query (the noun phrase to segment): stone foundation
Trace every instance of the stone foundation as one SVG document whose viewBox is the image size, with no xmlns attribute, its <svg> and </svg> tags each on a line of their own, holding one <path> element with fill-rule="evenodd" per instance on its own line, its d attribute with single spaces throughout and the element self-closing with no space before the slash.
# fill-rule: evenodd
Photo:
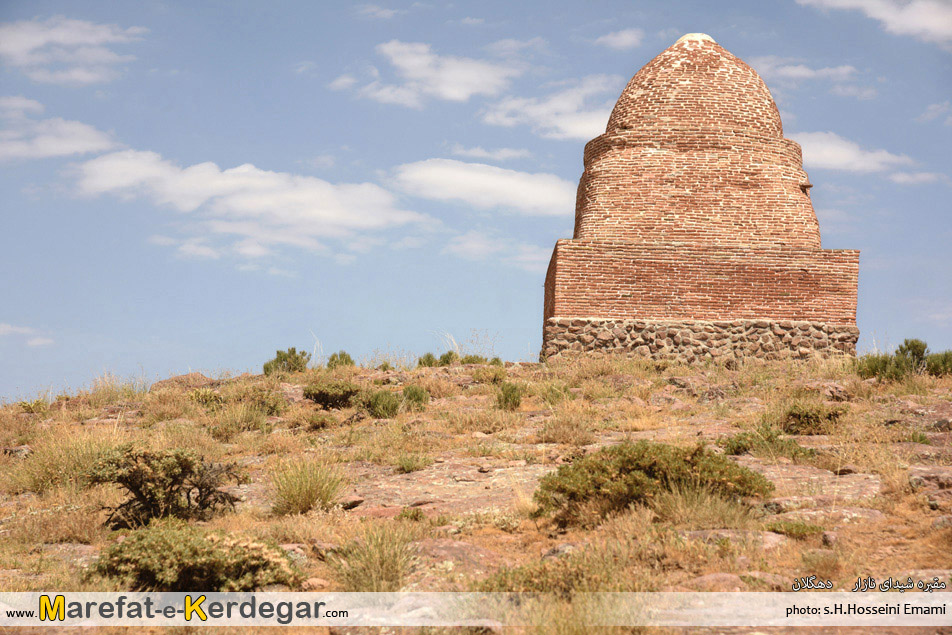
<svg viewBox="0 0 952 635">
<path fill-rule="evenodd" d="M 678 360 L 689 363 L 704 359 L 749 358 L 771 359 L 825 357 L 854 354 L 859 331 L 855 326 L 796 321 L 745 320 L 719 321 L 682 320 L 676 321 L 620 320 L 583 318 L 550 318 L 545 322 L 541 359 L 568 353 L 610 352 Z"/>
</svg>

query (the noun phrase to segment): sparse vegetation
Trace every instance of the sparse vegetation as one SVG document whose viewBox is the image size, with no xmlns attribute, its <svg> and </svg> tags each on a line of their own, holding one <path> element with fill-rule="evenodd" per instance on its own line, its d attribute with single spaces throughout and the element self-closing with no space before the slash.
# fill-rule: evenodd
<svg viewBox="0 0 952 635">
<path fill-rule="evenodd" d="M 396 471 L 399 473 L 409 473 L 421 470 L 425 468 L 432 463 L 432 459 L 423 455 L 411 453 L 402 454 L 397 458 L 396 465 Z"/>
<path fill-rule="evenodd" d="M 882 353 L 872 353 L 861 356 L 856 363 L 856 372 L 863 378 L 875 377 L 881 380 L 894 381 L 901 381 L 911 374 L 924 373 L 935 376 L 942 376 L 952 374 L 952 351 L 929 354 L 928 346 L 924 341 L 917 339 L 906 339 L 897 349 L 894 354 Z"/>
<path fill-rule="evenodd" d="M 345 351 L 341 349 L 341 351 L 334 353 L 329 357 L 326 365 L 329 370 L 342 367 L 351 367 L 355 366 L 355 363 L 351 356 Z"/>
<path fill-rule="evenodd" d="M 275 357 L 263 365 L 263 373 L 266 375 L 271 375 L 275 373 L 299 373 L 305 371 L 311 358 L 311 354 L 304 351 L 297 351 L 294 346 L 284 351 L 278 350 Z"/>
<path fill-rule="evenodd" d="M 781 431 L 787 434 L 802 435 L 818 435 L 829 434 L 838 420 L 848 409 L 844 406 L 830 406 L 822 402 L 811 402 L 803 400 L 793 400 L 781 413 L 779 417 L 779 423 Z"/>
<path fill-rule="evenodd" d="M 403 392 L 403 404 L 408 411 L 417 412 L 421 412 L 425 410 L 430 400 L 430 395 L 428 391 L 421 386 L 411 384 L 404 387 Z"/>
<path fill-rule="evenodd" d="M 476 368 L 472 373 L 473 380 L 482 384 L 500 384 L 506 379 L 507 374 L 504 368 L 500 366 L 490 366 Z"/>
<path fill-rule="evenodd" d="M 824 528 L 814 524 L 798 521 L 781 520 L 769 522 L 765 526 L 766 530 L 785 535 L 798 540 L 804 540 L 808 538 L 822 534 Z"/>
<path fill-rule="evenodd" d="M 380 419 L 389 419 L 394 417 L 398 414 L 402 400 L 395 394 L 388 390 L 380 390 L 367 394 L 363 401 L 363 404 L 367 411 L 372 417 Z"/>
<path fill-rule="evenodd" d="M 360 386 L 348 381 L 331 381 L 314 384 L 305 387 L 303 394 L 305 398 L 314 402 L 325 409 L 338 409 L 350 406 L 352 402 L 361 392 Z"/>
<path fill-rule="evenodd" d="M 104 550 L 94 567 L 95 574 L 117 579 L 123 588 L 138 591 L 217 591 L 221 592 L 252 591 L 273 584 L 296 586 L 300 580 L 300 575 L 294 568 L 287 555 L 279 547 L 241 537 L 209 532 L 182 524 L 158 524 L 132 533 L 122 542 L 111 545 Z"/>
<path fill-rule="evenodd" d="M 521 404 L 523 392 L 523 388 L 515 383 L 505 382 L 499 385 L 496 397 L 496 404 L 499 409 L 510 411 L 518 410 Z"/>
<path fill-rule="evenodd" d="M 237 498 L 221 489 L 229 480 L 240 484 L 245 480 L 235 464 L 215 464 L 205 461 L 192 452 L 184 449 L 152 451 L 131 444 L 110 451 L 91 471 L 89 478 L 90 483 L 109 483 L 119 485 L 128 495 L 127 500 L 111 510 L 107 524 L 114 528 L 138 527 L 158 518 L 205 519 L 224 508 L 233 508 Z"/>
<path fill-rule="evenodd" d="M 770 458 L 785 457 L 796 460 L 814 456 L 816 451 L 801 446 L 792 439 L 783 437 L 778 429 L 766 422 L 762 422 L 757 427 L 722 438 L 717 442 L 724 450 L 725 454 L 730 455 L 752 454 Z"/>
<path fill-rule="evenodd" d="M 773 486 L 762 476 L 700 446 L 692 448 L 681 448 L 659 443 L 642 442 L 624 443 L 602 449 L 559 469 L 541 480 L 535 498 L 541 512 L 553 512 L 560 525 L 575 524 L 593 518 L 601 518 L 636 504 L 645 504 L 662 493 L 677 488 L 706 488 L 712 493 L 728 498 L 767 495 Z"/>
<path fill-rule="evenodd" d="M 333 562 L 346 592 L 395 592 L 401 590 L 416 561 L 416 552 L 411 542 L 414 537 L 413 533 L 402 524 L 365 525 L 357 539 L 345 547 L 340 556 L 335 557 Z"/>
<path fill-rule="evenodd" d="M 282 462 L 271 471 L 271 482 L 274 494 L 273 514 L 280 515 L 302 514 L 315 509 L 329 510 L 336 502 L 340 491 L 344 484 L 344 479 L 334 466 L 313 459 L 287 460 Z"/>
<path fill-rule="evenodd" d="M 488 362 L 487 358 L 481 355 L 472 354 L 468 354 L 463 356 L 459 360 L 461 364 L 487 364 Z"/>
<path fill-rule="evenodd" d="M 438 366 L 448 366 L 452 365 L 460 360 L 460 356 L 456 352 L 451 350 L 446 352 L 442 355 L 440 357 L 438 361 Z"/>
<path fill-rule="evenodd" d="M 422 356 L 418 359 L 417 366 L 425 368 L 434 367 L 439 366 L 439 360 L 432 353 L 428 352 Z"/>
</svg>

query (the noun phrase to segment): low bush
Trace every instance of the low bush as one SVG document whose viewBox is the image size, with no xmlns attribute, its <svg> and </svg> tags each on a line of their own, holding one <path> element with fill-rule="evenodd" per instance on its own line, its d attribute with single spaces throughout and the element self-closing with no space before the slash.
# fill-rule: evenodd
<svg viewBox="0 0 952 635">
<path fill-rule="evenodd" d="M 29 414 L 34 414 L 41 415 L 49 411 L 50 406 L 49 402 L 43 398 L 37 398 L 37 399 L 25 401 L 21 401 L 17 403 L 22 412 Z"/>
<path fill-rule="evenodd" d="M 813 524 L 800 521 L 781 520 L 767 523 L 764 528 L 768 531 L 785 535 L 798 540 L 802 540 L 823 533 L 823 527 Z"/>
<path fill-rule="evenodd" d="M 418 359 L 417 366 L 420 367 L 435 367 L 439 365 L 439 361 L 432 353 L 428 352 L 422 356 Z"/>
<path fill-rule="evenodd" d="M 63 433 L 46 432 L 31 443 L 33 451 L 24 461 L 17 463 L 15 468 L 6 474 L 2 487 L 14 493 L 29 491 L 44 493 L 58 487 L 82 489 L 90 485 L 90 472 L 102 458 L 106 456 L 121 443 L 115 436 L 107 436 L 86 430 Z"/>
<path fill-rule="evenodd" d="M 847 410 L 845 406 L 839 406 L 831 407 L 821 402 L 815 402 L 795 400 L 783 410 L 780 416 L 780 428 L 785 434 L 802 435 L 822 435 L 831 433 L 834 425 Z"/>
<path fill-rule="evenodd" d="M 774 458 L 781 456 L 796 460 L 814 456 L 815 450 L 801 446 L 791 439 L 783 437 L 777 428 L 766 423 L 762 423 L 756 428 L 719 439 L 718 443 L 724 450 L 725 454 L 735 456 L 749 453 L 756 455 Z"/>
<path fill-rule="evenodd" d="M 430 393 L 425 389 L 419 385 L 406 385 L 403 389 L 403 403 L 408 411 L 412 411 L 421 412 L 425 410 L 430 400 Z"/>
<path fill-rule="evenodd" d="M 208 431 L 217 441 L 230 442 L 238 433 L 254 430 L 263 430 L 267 424 L 264 412 L 252 403 L 233 402 L 226 405 L 212 416 L 212 423 Z"/>
<path fill-rule="evenodd" d="M 346 592 L 396 592 L 402 588 L 415 563 L 416 552 L 412 544 L 413 534 L 402 524 L 371 524 L 365 526 L 356 540 L 343 548 L 340 554 L 332 559 L 332 564 L 336 569 Z"/>
<path fill-rule="evenodd" d="M 396 465 L 396 471 L 403 474 L 418 471 L 424 469 L 432 463 L 432 459 L 426 456 L 418 454 L 402 454 L 397 458 Z"/>
<path fill-rule="evenodd" d="M 484 364 L 488 363 L 487 358 L 483 356 L 474 354 L 469 354 L 462 356 L 459 360 L 461 364 Z"/>
<path fill-rule="evenodd" d="M 929 374 L 935 376 L 952 375 L 952 351 L 943 351 L 945 352 L 930 354 L 925 359 L 925 371 Z"/>
<path fill-rule="evenodd" d="M 345 351 L 341 350 L 341 351 L 334 353 L 328 358 L 327 365 L 327 369 L 334 369 L 340 367 L 351 367 L 355 366 L 355 363 L 351 356 Z"/>
<path fill-rule="evenodd" d="M 479 367 L 472 372 L 472 377 L 474 381 L 483 384 L 501 384 L 507 377 L 506 370 L 500 366 L 491 366 Z"/>
<path fill-rule="evenodd" d="M 305 398 L 313 401 L 325 409 L 338 409 L 350 406 L 355 397 L 360 393 L 360 386 L 348 381 L 336 381 L 313 384 L 304 388 L 303 394 Z"/>
<path fill-rule="evenodd" d="M 293 346 L 285 351 L 277 350 L 274 358 L 263 365 L 263 374 L 268 375 L 281 372 L 290 373 L 301 372 L 305 371 L 311 358 L 311 354 L 304 351 L 298 352 Z"/>
<path fill-rule="evenodd" d="M 334 426 L 337 422 L 336 418 L 331 414 L 324 412 L 315 412 L 308 415 L 305 425 L 306 429 L 313 432 L 323 430 Z"/>
<path fill-rule="evenodd" d="M 520 407 L 523 393 L 523 388 L 515 383 L 503 382 L 499 387 L 496 398 L 496 404 L 499 409 L 510 411 L 515 411 Z"/>
<path fill-rule="evenodd" d="M 315 508 L 325 510 L 333 507 L 344 484 L 344 479 L 333 466 L 314 460 L 298 460 L 285 460 L 277 466 L 271 472 L 271 480 L 275 501 L 271 511 L 277 515 L 303 514 Z"/>
<path fill-rule="evenodd" d="M 902 344 L 897 347 L 896 356 L 907 358 L 911 364 L 913 368 L 918 369 L 923 365 L 928 351 L 928 347 L 925 341 L 917 339 L 906 339 Z"/>
<path fill-rule="evenodd" d="M 171 592 L 208 591 L 226 592 L 253 591 L 276 583 L 294 587 L 301 579 L 284 550 L 277 546 L 238 536 L 206 532 L 202 529 L 181 524 L 156 524 L 132 533 L 124 541 L 106 547 L 92 569 L 101 576 L 118 579 L 124 589 L 136 591 Z"/>
<path fill-rule="evenodd" d="M 188 394 L 189 399 L 197 403 L 207 410 L 213 411 L 221 408 L 224 403 L 224 398 L 222 395 L 211 388 L 204 387 L 192 390 Z"/>
<path fill-rule="evenodd" d="M 362 396 L 362 405 L 372 417 L 379 419 L 387 419 L 395 417 L 398 414 L 401 403 L 401 399 L 395 394 L 387 390 L 378 390 Z"/>
<path fill-rule="evenodd" d="M 497 366 L 504 366 L 503 360 L 497 356 L 498 357 L 493 357 L 489 362 L 490 365 Z"/>
<path fill-rule="evenodd" d="M 714 494 L 726 497 L 765 495 L 774 489 L 772 484 L 759 474 L 736 464 L 727 457 L 714 453 L 700 445 L 693 448 L 680 448 L 664 444 L 643 441 L 636 443 L 627 442 L 599 450 L 544 476 L 534 496 L 541 512 L 554 512 L 555 521 L 562 526 L 579 523 L 587 518 L 600 518 L 638 504 L 646 504 L 663 492 L 679 488 L 705 488 Z"/>
<path fill-rule="evenodd" d="M 133 445 L 126 445 L 112 451 L 101 460 L 90 473 L 91 483 L 109 483 L 119 485 L 128 495 L 127 500 L 111 510 L 106 522 L 112 528 L 124 528 L 142 526 L 157 518 L 205 519 L 224 508 L 233 507 L 238 498 L 220 489 L 229 480 L 241 484 L 245 480 L 235 464 L 215 464 L 205 461 L 189 450 L 182 449 L 155 451 L 146 450 Z"/>
<path fill-rule="evenodd" d="M 869 354 L 859 357 L 856 362 L 856 371 L 861 377 L 866 378 L 876 377 L 882 380 L 900 381 L 909 375 L 922 372 L 935 376 L 939 376 L 952 374 L 952 351 L 947 351 L 930 354 L 927 345 L 924 341 L 916 339 L 906 339 L 897 349 L 894 354 L 883 353 Z"/>
<path fill-rule="evenodd" d="M 449 366 L 455 363 L 460 360 L 460 356 L 454 351 L 448 351 L 441 355 L 438 361 L 439 366 Z"/>
</svg>

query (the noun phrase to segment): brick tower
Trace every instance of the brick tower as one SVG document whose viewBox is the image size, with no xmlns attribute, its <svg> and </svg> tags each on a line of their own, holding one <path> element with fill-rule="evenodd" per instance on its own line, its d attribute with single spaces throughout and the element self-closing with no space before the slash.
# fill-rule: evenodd
<svg viewBox="0 0 952 635">
<path fill-rule="evenodd" d="M 779 112 L 766 85 L 754 70 L 704 34 L 687 34 L 644 66 L 630 81 L 614 107 L 605 133 L 586 144 L 583 172 L 578 188 L 574 237 L 557 241 L 548 269 L 545 286 L 543 358 L 569 351 L 616 351 L 693 361 L 705 357 L 808 357 L 812 355 L 855 354 L 859 251 L 822 249 L 799 144 L 784 138 Z"/>
</svg>

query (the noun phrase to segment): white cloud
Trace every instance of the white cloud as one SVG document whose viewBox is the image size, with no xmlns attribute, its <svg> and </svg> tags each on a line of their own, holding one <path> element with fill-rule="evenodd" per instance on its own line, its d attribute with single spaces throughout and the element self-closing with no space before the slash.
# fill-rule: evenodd
<svg viewBox="0 0 952 635">
<path fill-rule="evenodd" d="M 108 46 L 136 41 L 147 30 L 140 27 L 123 28 L 113 24 L 97 24 L 89 21 L 70 19 L 63 16 L 55 16 L 44 21 L 38 19 L 0 24 L 0 61 L 9 66 L 19 69 L 35 82 L 46 83 L 83 85 L 110 81 L 118 75 L 120 65 L 136 58 L 132 56 L 117 54 Z"/>
<path fill-rule="evenodd" d="M 858 172 L 875 172 L 915 163 L 909 156 L 893 154 L 885 150 L 867 150 L 855 143 L 832 132 L 809 132 L 791 135 L 803 148 L 804 163 L 807 167 Z"/>
<path fill-rule="evenodd" d="M 750 63 L 765 80 L 784 87 L 795 87 L 804 81 L 829 81 L 834 83 L 829 92 L 836 95 L 855 97 L 861 99 L 870 99 L 876 95 L 876 89 L 869 87 L 860 86 L 849 82 L 854 81 L 858 72 L 856 68 L 850 65 L 843 65 L 824 67 L 810 67 L 797 58 L 774 56 L 762 56 L 750 59 Z"/>
<path fill-rule="evenodd" d="M 80 122 L 55 118 L 38 120 L 29 118 L 26 113 L 38 113 L 43 111 L 43 106 L 38 102 L 18 96 L 0 98 L 0 116 L 4 121 L 4 126 L 0 131 L 0 161 L 19 159 L 35 159 L 66 156 L 104 151 L 115 148 L 117 144 L 109 135 L 89 125 Z"/>
<path fill-rule="evenodd" d="M 870 99 L 876 96 L 877 92 L 875 88 L 846 84 L 837 84 L 830 89 L 830 93 L 836 95 L 841 96 L 854 97 L 861 100 L 865 100 Z"/>
<path fill-rule="evenodd" d="M 378 5 L 370 4 L 359 5 L 357 9 L 357 14 L 361 17 L 386 20 L 390 19 L 404 12 L 405 11 L 400 10 L 385 8 Z"/>
<path fill-rule="evenodd" d="M 182 168 L 152 152 L 128 150 L 107 154 L 75 166 L 79 194 L 90 196 L 109 194 L 129 199 L 144 198 L 158 205 L 197 216 L 190 231 L 197 234 L 178 244 L 177 251 L 181 256 L 213 258 L 222 256 L 221 248 L 208 242 L 214 235 L 238 237 L 232 250 L 244 256 L 256 257 L 272 245 L 290 245 L 317 251 L 325 250 L 323 239 L 348 240 L 361 233 L 388 230 L 425 221 L 426 216 L 398 208 L 393 194 L 373 183 L 333 184 L 315 177 L 263 170 L 250 164 L 224 170 L 209 162 Z M 162 244 L 165 237 L 153 237 L 150 242 Z"/>
<path fill-rule="evenodd" d="M 409 43 L 394 40 L 376 46 L 377 52 L 388 59 L 402 83 L 390 84 L 376 79 L 359 89 L 359 95 L 380 102 L 419 108 L 427 98 L 461 102 L 466 101 L 475 95 L 496 95 L 508 87 L 511 79 L 521 74 L 522 70 L 512 65 L 489 62 L 470 58 L 438 55 L 433 53 L 429 45 L 422 43 Z"/>
<path fill-rule="evenodd" d="M 482 18 L 466 17 L 462 19 L 461 18 L 460 23 L 464 25 L 473 26 L 481 25 L 486 21 Z"/>
<path fill-rule="evenodd" d="M 319 169 L 327 169 L 333 167 L 336 163 L 336 158 L 330 154 L 321 154 L 313 157 L 305 162 L 312 167 Z"/>
<path fill-rule="evenodd" d="M 851 79 L 857 71 L 854 66 L 844 65 L 832 67 L 812 68 L 802 63 L 798 59 L 775 56 L 753 57 L 750 62 L 751 66 L 755 68 L 760 75 L 767 79 L 796 80 L 822 79 L 841 80 Z"/>
<path fill-rule="evenodd" d="M 315 69 L 317 65 L 314 61 L 304 60 L 296 64 L 293 69 L 296 74 L 305 74 Z"/>
<path fill-rule="evenodd" d="M 492 150 L 487 150 L 480 146 L 469 148 L 464 147 L 459 144 L 455 144 L 451 150 L 453 155 L 474 158 L 503 161 L 520 158 L 527 158 L 533 155 L 528 149 L 500 148 Z"/>
<path fill-rule="evenodd" d="M 345 90 L 351 88 L 359 81 L 354 77 L 345 73 L 333 80 L 328 86 L 331 90 Z"/>
<path fill-rule="evenodd" d="M 866 16 L 880 22 L 887 32 L 901 35 L 908 35 L 924 41 L 941 44 L 948 48 L 952 45 L 952 4 L 946 0 L 797 0 L 798 4 L 817 7 L 824 9 L 861 10 Z"/>
<path fill-rule="evenodd" d="M 531 53 L 540 53 L 548 51 L 548 43 L 544 38 L 537 36 L 532 38 L 524 40 L 511 38 L 499 40 L 485 46 L 485 50 L 491 54 L 499 57 L 510 58 L 521 56 Z"/>
<path fill-rule="evenodd" d="M 915 119 L 919 122 L 926 122 L 945 116 L 944 125 L 952 125 L 952 102 L 946 101 L 941 103 L 932 104 L 928 106 L 923 114 Z"/>
<path fill-rule="evenodd" d="M 616 50 L 625 50 L 638 47 L 642 42 L 644 35 L 642 29 L 630 28 L 602 35 L 595 40 L 595 44 L 607 47 Z"/>
<path fill-rule="evenodd" d="M 525 243 L 518 243 L 497 235 L 475 230 L 472 230 L 464 234 L 453 236 L 440 253 L 474 261 L 483 261 L 493 258 L 503 263 L 536 273 L 545 271 L 552 250 Z"/>
<path fill-rule="evenodd" d="M 396 168 L 394 180 L 397 187 L 414 196 L 441 201 L 459 201 L 480 209 L 498 208 L 528 215 L 541 215 L 562 216 L 570 214 L 574 208 L 576 186 L 552 174 L 521 172 L 478 163 L 469 163 L 448 159 L 430 159 L 419 162 L 401 165 Z"/>
<path fill-rule="evenodd" d="M 930 183 L 949 179 L 946 175 L 940 173 L 924 172 L 895 172 L 887 177 L 892 181 L 899 184 L 908 185 L 914 185 Z"/>
<path fill-rule="evenodd" d="M 590 139 L 604 132 L 611 110 L 624 81 L 620 76 L 594 75 L 583 78 L 564 89 L 542 98 L 525 98 L 511 97 L 491 106 L 483 115 L 483 121 L 488 124 L 504 126 L 527 125 L 536 133 L 544 137 L 560 139 Z"/>
<path fill-rule="evenodd" d="M 0 323 L 0 337 L 11 336 L 21 336 L 26 337 L 26 345 L 32 347 L 41 346 L 45 346 L 53 344 L 54 340 L 37 334 L 36 328 L 17 326 L 6 323 Z"/>
</svg>

